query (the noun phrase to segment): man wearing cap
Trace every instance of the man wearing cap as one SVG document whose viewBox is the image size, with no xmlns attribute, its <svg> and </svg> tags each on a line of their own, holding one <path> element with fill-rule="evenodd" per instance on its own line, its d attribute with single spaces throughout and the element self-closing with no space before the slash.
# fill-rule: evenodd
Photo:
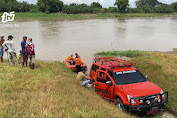
<svg viewBox="0 0 177 118">
<path fill-rule="evenodd" d="M 27 68 L 27 65 L 28 57 L 25 50 L 26 43 L 27 37 L 28 36 L 23 36 L 23 41 L 21 43 L 22 53 L 23 63 L 22 61 L 22 66 L 23 68 L 25 63 Z"/>
<path fill-rule="evenodd" d="M 3 45 L 3 47 L 4 47 L 8 48 L 6 50 L 8 54 L 9 61 L 10 65 L 14 64 L 15 62 L 17 65 L 18 61 L 17 58 L 14 44 L 13 39 L 14 37 L 11 35 L 9 35 L 8 38 L 9 39 L 5 41 Z"/>
<path fill-rule="evenodd" d="M 2 46 L 5 40 L 4 39 L 4 35 L 1 35 L 0 38 L 0 52 L 1 62 L 3 62 L 3 52 L 4 54 L 3 46 Z"/>
<path fill-rule="evenodd" d="M 90 83 L 91 83 L 91 80 L 93 80 L 89 77 L 88 77 L 85 75 L 87 70 L 84 68 L 83 69 L 82 67 L 81 72 L 79 72 L 77 76 L 77 80 L 80 82 L 81 86 L 85 86 Z"/>
</svg>

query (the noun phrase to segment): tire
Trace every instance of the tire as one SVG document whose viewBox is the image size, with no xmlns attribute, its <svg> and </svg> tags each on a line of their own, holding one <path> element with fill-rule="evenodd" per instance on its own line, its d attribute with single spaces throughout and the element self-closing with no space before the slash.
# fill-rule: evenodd
<svg viewBox="0 0 177 118">
<path fill-rule="evenodd" d="M 125 106 L 120 98 L 117 98 L 116 101 L 116 105 L 121 111 L 125 112 L 126 111 Z"/>
<path fill-rule="evenodd" d="M 160 109 L 158 114 L 159 116 L 163 116 L 165 112 L 165 109 L 163 108 L 161 109 Z"/>
</svg>

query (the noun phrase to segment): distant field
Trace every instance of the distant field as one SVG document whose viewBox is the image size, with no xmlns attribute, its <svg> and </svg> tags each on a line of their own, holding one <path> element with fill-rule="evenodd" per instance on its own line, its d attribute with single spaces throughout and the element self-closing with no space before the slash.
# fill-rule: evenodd
<svg viewBox="0 0 177 118">
<path fill-rule="evenodd" d="M 19 65 L 9 66 L 8 62 L 0 63 L 0 117 L 3 118 L 72 118 L 117 118 L 129 118 L 133 117 L 118 110 L 118 108 L 112 103 L 110 103 L 99 96 L 93 91 L 86 88 L 80 86 L 80 85 L 75 79 L 76 75 L 68 69 L 66 67 L 63 63 L 57 62 L 52 62 L 36 61 L 36 69 L 32 70 L 28 68 L 23 68 Z"/>
<path fill-rule="evenodd" d="M 139 69 L 145 74 L 143 75 L 148 75 L 148 79 L 159 86 L 165 91 L 168 91 L 169 93 L 169 101 L 167 107 L 168 110 L 174 114 L 177 115 L 177 55 L 164 53 L 157 52 L 153 52 L 135 51 L 116 51 L 114 52 L 102 52 L 98 53 L 98 55 L 111 56 L 124 56 L 132 58 L 133 61 L 135 61 L 138 68 Z"/>
<path fill-rule="evenodd" d="M 162 13 L 105 13 L 89 14 L 71 14 L 55 13 L 48 14 L 42 13 L 15 13 L 16 17 L 14 18 L 18 20 L 28 19 L 32 19 L 47 20 L 72 20 L 89 19 L 99 19 L 112 18 L 116 18 L 133 17 L 159 17 L 168 16 L 172 17 L 177 16 L 177 14 L 175 13 L 166 14 Z M 0 13 L 1 16 L 4 13 Z"/>
</svg>

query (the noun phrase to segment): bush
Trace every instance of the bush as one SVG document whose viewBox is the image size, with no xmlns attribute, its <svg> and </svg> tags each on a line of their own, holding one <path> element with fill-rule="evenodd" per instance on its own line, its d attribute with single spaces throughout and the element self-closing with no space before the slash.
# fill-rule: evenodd
<svg viewBox="0 0 177 118">
<path fill-rule="evenodd" d="M 38 13 L 40 11 L 37 9 L 31 9 L 30 12 L 33 13 Z"/>
<path fill-rule="evenodd" d="M 117 12 L 119 10 L 115 7 L 109 7 L 108 11 L 111 12 Z"/>
<path fill-rule="evenodd" d="M 100 8 L 93 8 L 93 13 L 98 13 L 102 10 Z"/>
<path fill-rule="evenodd" d="M 128 13 L 144 13 L 143 9 L 139 8 L 129 8 L 128 11 Z"/>
<path fill-rule="evenodd" d="M 158 7 L 155 9 L 155 12 L 160 13 L 172 13 L 173 11 L 172 7 L 168 5 L 162 5 Z"/>
<path fill-rule="evenodd" d="M 76 4 L 72 3 L 74 4 L 66 5 L 64 6 L 62 10 L 64 13 L 71 14 L 87 13 L 99 12 L 99 9 L 95 8 L 93 8 L 85 4 L 82 4 L 78 5 L 80 4 Z"/>
<path fill-rule="evenodd" d="M 108 11 L 108 9 L 106 8 L 102 8 L 101 11 L 103 13 L 107 13 Z"/>
</svg>

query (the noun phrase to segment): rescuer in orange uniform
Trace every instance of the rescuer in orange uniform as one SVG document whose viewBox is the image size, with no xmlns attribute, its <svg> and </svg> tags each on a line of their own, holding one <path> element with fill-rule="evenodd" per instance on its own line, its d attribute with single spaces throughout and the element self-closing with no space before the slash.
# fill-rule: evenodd
<svg viewBox="0 0 177 118">
<path fill-rule="evenodd" d="M 69 56 L 66 60 L 68 62 L 72 65 L 73 64 L 74 65 L 73 59 L 73 55 Z"/>
<path fill-rule="evenodd" d="M 76 57 L 75 62 L 76 66 L 76 70 L 77 74 L 81 71 L 81 65 L 83 64 L 80 58 Z"/>
</svg>

